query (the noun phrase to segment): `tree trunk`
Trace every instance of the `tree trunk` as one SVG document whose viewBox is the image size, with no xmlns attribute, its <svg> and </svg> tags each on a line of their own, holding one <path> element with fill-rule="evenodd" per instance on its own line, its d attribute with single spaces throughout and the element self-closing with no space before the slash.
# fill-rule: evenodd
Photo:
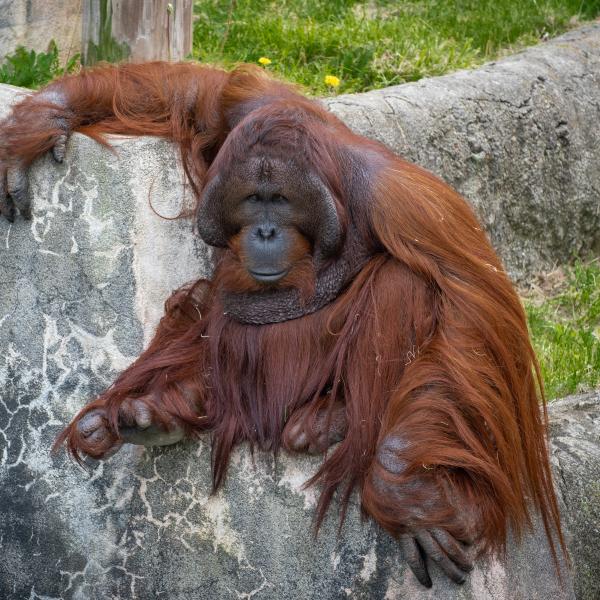
<svg viewBox="0 0 600 600">
<path fill-rule="evenodd" d="M 182 60 L 192 52 L 192 20 L 193 0 L 143 0 L 84 0 L 83 9 L 82 60 L 84 65 L 90 65 L 102 61 L 117 62 L 121 61 L 140 62 L 151 60 Z"/>
</svg>

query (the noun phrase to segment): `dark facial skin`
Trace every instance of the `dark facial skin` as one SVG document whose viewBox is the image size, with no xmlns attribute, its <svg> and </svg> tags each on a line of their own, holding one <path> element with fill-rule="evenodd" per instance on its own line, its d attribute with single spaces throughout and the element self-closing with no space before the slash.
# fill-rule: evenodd
<svg viewBox="0 0 600 600">
<path fill-rule="evenodd" d="M 257 281 L 267 284 L 276 283 L 285 276 L 298 258 L 300 239 L 306 244 L 317 263 L 338 252 L 342 241 L 342 233 L 333 198 L 324 183 L 311 171 L 291 160 L 283 161 L 271 156 L 254 156 L 248 160 L 219 164 L 214 170 L 216 175 L 210 179 L 203 193 L 197 217 L 198 230 L 205 242 L 218 247 L 227 247 L 233 237 L 238 239 L 238 253 L 249 274 Z"/>
<path fill-rule="evenodd" d="M 288 199 L 277 193 L 273 193 L 268 187 L 259 185 L 255 193 L 242 200 L 239 207 L 239 218 L 244 224 L 241 232 L 240 245 L 240 252 L 245 267 L 250 275 L 257 281 L 263 283 L 275 283 L 283 278 L 289 271 L 291 266 L 289 258 L 293 242 L 290 228 L 293 227 L 293 209 Z"/>
</svg>

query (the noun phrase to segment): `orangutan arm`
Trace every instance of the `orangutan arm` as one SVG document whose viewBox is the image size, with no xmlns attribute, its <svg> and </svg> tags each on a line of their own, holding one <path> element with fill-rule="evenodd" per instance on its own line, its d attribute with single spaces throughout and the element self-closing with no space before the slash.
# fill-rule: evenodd
<svg viewBox="0 0 600 600">
<path fill-rule="evenodd" d="M 213 143 L 219 132 L 221 115 L 218 110 L 220 92 L 229 75 L 222 71 L 188 63 L 173 64 L 157 62 L 139 65 L 106 66 L 88 70 L 55 81 L 39 92 L 25 97 L 0 124 L 0 214 L 13 222 L 17 207 L 24 218 L 29 218 L 31 210 L 27 181 L 27 167 L 41 154 L 50 151 L 57 162 L 64 161 L 68 136 L 74 131 L 79 131 L 103 142 L 103 134 L 152 135 L 169 138 L 182 146 L 196 147 L 201 150 Z M 196 159 L 200 171 L 203 157 L 199 153 Z"/>
<path fill-rule="evenodd" d="M 430 303 L 403 304 L 402 315 L 417 329 L 427 320 L 432 320 L 427 337 L 417 341 L 400 379 L 386 399 L 375 454 L 363 488 L 363 508 L 398 539 L 410 565 L 422 584 L 432 585 L 423 556 L 435 561 L 455 582 L 464 581 L 473 553 L 468 548 L 475 541 L 476 553 L 503 551 L 509 530 L 518 535 L 530 524 L 532 507 L 540 512 L 552 545 L 551 529 L 560 533 L 560 524 L 547 455 L 544 415 L 538 400 L 539 370 L 529 341 L 525 316 L 518 297 L 469 206 L 454 190 L 421 168 L 396 159 L 378 173 L 372 227 L 399 269 L 408 269 L 412 275 L 405 289 L 411 297 L 426 289 Z"/>
<path fill-rule="evenodd" d="M 257 67 L 243 65 L 231 72 L 192 63 L 153 62 L 149 63 L 96 67 L 55 81 L 39 92 L 29 96 L 13 107 L 11 112 L 0 124 L 0 214 L 10 221 L 14 220 L 17 207 L 25 219 L 30 217 L 31 208 L 27 190 L 27 167 L 41 154 L 50 150 L 59 163 L 65 158 L 67 138 L 72 132 L 78 131 L 106 144 L 105 134 L 144 135 L 159 136 L 173 141 L 179 146 L 184 168 L 196 193 L 202 186 L 204 174 L 231 128 L 250 111 L 276 97 L 294 96 L 294 92 L 285 85 L 270 79 Z"/>
<path fill-rule="evenodd" d="M 185 437 L 204 431 L 208 426 L 203 410 L 208 394 L 205 383 L 206 325 L 201 316 L 208 301 L 208 282 L 201 280 L 194 284 L 180 289 L 166 302 L 165 313 L 149 346 L 131 366 L 122 373 L 112 386 L 81 410 L 58 436 L 54 445 L 55 450 L 65 443 L 70 454 L 80 463 L 86 456 L 98 459 L 107 458 L 116 452 L 124 442 L 149 446 L 173 444 Z"/>
</svg>

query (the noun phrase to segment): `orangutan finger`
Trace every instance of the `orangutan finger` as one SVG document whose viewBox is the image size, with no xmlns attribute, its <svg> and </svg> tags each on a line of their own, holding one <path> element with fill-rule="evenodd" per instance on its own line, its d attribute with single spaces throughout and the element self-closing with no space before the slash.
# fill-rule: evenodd
<svg viewBox="0 0 600 600">
<path fill-rule="evenodd" d="M 81 417 L 77 423 L 77 428 L 84 438 L 87 438 L 99 429 L 103 428 L 105 427 L 104 412 L 98 409 L 99 410 L 92 410 Z"/>
<path fill-rule="evenodd" d="M 445 530 L 440 528 L 435 528 L 430 531 L 432 536 L 442 549 L 461 570 L 469 572 L 473 569 L 473 560 L 470 558 L 466 549 L 457 539 Z"/>
<path fill-rule="evenodd" d="M 16 167 L 9 167 L 7 171 L 7 190 L 14 203 L 19 210 L 22 216 L 27 219 L 31 219 L 31 205 L 28 192 L 28 185 L 27 170 L 23 167 L 20 166 Z"/>
<path fill-rule="evenodd" d="M 13 201 L 8 195 L 6 176 L 6 170 L 0 170 L 0 215 L 4 216 L 10 223 L 14 222 L 15 216 L 15 209 Z"/>
<path fill-rule="evenodd" d="M 333 444 L 343 440 L 346 436 L 348 428 L 348 423 L 347 418 L 346 407 L 342 402 L 337 402 L 332 411 L 328 427 L 328 433 L 327 440 L 329 445 L 333 445 Z"/>
<path fill-rule="evenodd" d="M 435 562 L 445 573 L 451 580 L 458 584 L 462 584 L 466 581 L 467 575 L 465 572 L 458 568 L 456 564 L 449 558 L 440 546 L 427 530 L 421 530 L 416 533 L 416 538 L 419 544 L 429 558 Z"/>
<path fill-rule="evenodd" d="M 58 138 L 55 144 L 52 149 L 52 154 L 56 162 L 62 163 L 66 155 L 66 146 L 68 138 L 67 134 L 61 134 Z"/>
<path fill-rule="evenodd" d="M 405 560 L 419 582 L 424 586 L 428 588 L 432 588 L 432 582 L 425 562 L 420 549 L 416 541 L 412 535 L 405 534 L 400 536 L 399 543 L 402 554 Z"/>
<path fill-rule="evenodd" d="M 135 400 L 133 403 L 133 407 L 135 419 L 136 424 L 139 429 L 146 429 L 152 425 L 152 412 L 149 406 L 144 402 L 140 400 Z"/>
<path fill-rule="evenodd" d="M 85 437 L 85 442 L 91 446 L 100 446 L 104 444 L 107 440 L 108 432 L 104 427 L 100 427 L 93 431 Z"/>
</svg>

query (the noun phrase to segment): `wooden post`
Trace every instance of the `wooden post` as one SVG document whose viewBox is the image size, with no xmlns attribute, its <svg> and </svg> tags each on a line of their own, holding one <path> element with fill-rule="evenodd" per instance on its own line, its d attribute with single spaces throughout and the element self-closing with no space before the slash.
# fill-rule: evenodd
<svg viewBox="0 0 600 600">
<path fill-rule="evenodd" d="M 192 20 L 193 0 L 83 0 L 82 62 L 87 66 L 100 61 L 120 62 L 118 61 L 139 62 L 151 60 L 183 60 L 192 52 Z"/>
</svg>

